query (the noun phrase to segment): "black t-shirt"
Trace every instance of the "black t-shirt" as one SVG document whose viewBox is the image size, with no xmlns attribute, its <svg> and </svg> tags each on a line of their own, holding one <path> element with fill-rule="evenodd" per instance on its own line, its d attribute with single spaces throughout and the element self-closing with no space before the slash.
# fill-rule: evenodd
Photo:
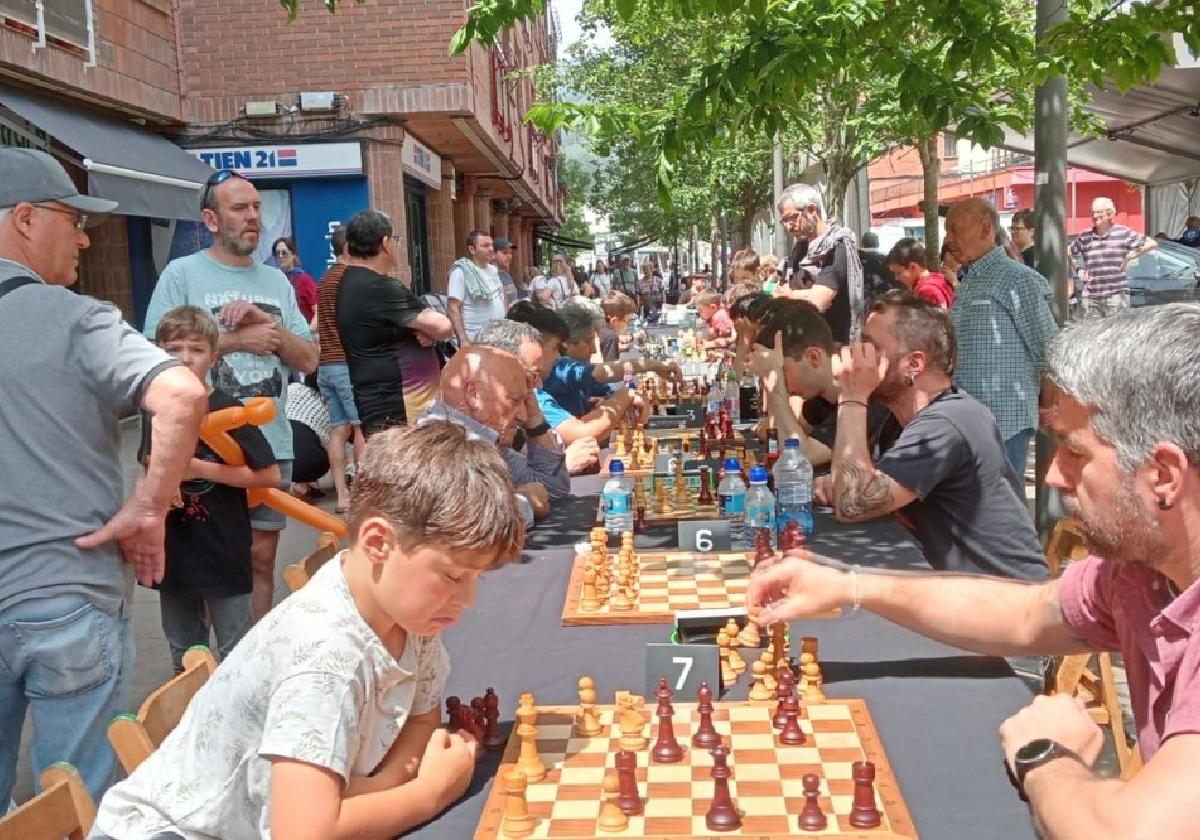
<svg viewBox="0 0 1200 840">
<path fill-rule="evenodd" d="M 400 365 L 401 351 L 408 345 L 418 345 L 416 334 L 409 324 L 427 305 L 399 281 L 361 266 L 352 266 L 346 269 L 338 291 L 336 306 L 337 326 L 345 353 L 354 393 L 355 404 L 365 430 L 373 431 L 407 422 L 403 396 L 403 383 Z"/>
<path fill-rule="evenodd" d="M 1013 578 L 1039 580 L 1049 575 L 1026 500 L 1023 484 L 1007 460 L 999 430 L 989 409 L 967 394 L 951 386 L 916 415 L 876 463 L 877 469 L 917 495 L 915 500 L 894 514 L 919 542 L 930 565 L 939 570 L 981 573 Z"/>
<path fill-rule="evenodd" d="M 812 287 L 821 286 L 833 289 L 835 296 L 829 307 L 822 313 L 830 328 L 835 342 L 842 344 L 849 343 L 851 321 L 848 287 L 848 276 L 846 244 L 840 243 L 821 257 L 811 260 L 809 265 L 802 267 L 801 263 L 807 259 L 809 242 L 801 240 L 795 244 L 790 260 L 793 270 L 788 282 L 792 289 L 805 289 L 810 278 Z M 813 267 L 818 270 L 814 277 L 811 273 Z"/>
<path fill-rule="evenodd" d="M 877 403 L 870 403 L 868 407 L 867 430 L 869 449 L 873 460 L 878 461 L 884 451 L 893 444 L 903 429 L 887 407 Z M 820 396 L 804 400 L 801 414 L 811 429 L 810 436 L 832 450 L 836 439 L 837 419 L 837 407 Z"/>
<path fill-rule="evenodd" d="M 1022 251 L 1022 258 L 1026 266 L 1036 269 L 1035 251 L 1035 247 L 1032 245 Z"/>
<path fill-rule="evenodd" d="M 864 270 L 864 296 L 867 304 L 889 291 L 902 288 L 886 264 L 886 258 L 875 250 L 859 250 L 859 256 Z"/>
<path fill-rule="evenodd" d="M 600 341 L 601 355 L 604 362 L 614 362 L 620 360 L 620 354 L 619 337 L 617 333 L 606 326 L 600 333 Z"/>
<path fill-rule="evenodd" d="M 166 571 L 163 582 L 155 588 L 169 591 L 218 596 L 227 596 L 250 593 L 252 586 L 251 563 L 251 529 L 245 489 L 193 478 L 180 485 L 182 507 L 169 510 L 165 524 Z M 258 427 L 248 424 L 229 431 L 243 452 L 247 466 L 255 470 L 266 468 L 276 463 L 271 447 Z M 239 400 L 220 390 L 214 390 L 209 396 L 209 412 L 242 405 Z M 197 441 L 195 457 L 213 463 L 225 462 L 202 441 Z M 142 444 L 138 460 L 144 460 L 151 447 L 149 418 L 144 418 Z"/>
</svg>

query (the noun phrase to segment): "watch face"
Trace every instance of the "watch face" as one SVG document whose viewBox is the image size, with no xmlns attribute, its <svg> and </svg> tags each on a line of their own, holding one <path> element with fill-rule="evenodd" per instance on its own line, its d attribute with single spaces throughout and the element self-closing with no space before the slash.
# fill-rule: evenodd
<svg viewBox="0 0 1200 840">
<path fill-rule="evenodd" d="M 1042 758 L 1056 748 L 1057 744 L 1052 739 L 1040 738 L 1029 742 L 1018 749 L 1015 757 L 1018 762 L 1034 762 Z"/>
</svg>

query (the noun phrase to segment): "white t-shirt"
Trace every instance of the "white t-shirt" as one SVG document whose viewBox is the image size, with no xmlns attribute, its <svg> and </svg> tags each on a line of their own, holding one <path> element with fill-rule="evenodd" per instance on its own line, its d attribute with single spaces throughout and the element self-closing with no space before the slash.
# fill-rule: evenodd
<svg viewBox="0 0 1200 840">
<path fill-rule="evenodd" d="M 464 326 L 469 340 L 474 340 L 476 333 L 489 321 L 495 319 L 504 319 L 506 312 L 504 287 L 497 268 L 492 264 L 480 272 L 492 290 L 491 297 L 476 297 L 468 295 L 465 277 L 462 268 L 453 268 L 449 276 L 448 297 L 461 301 Z"/>
<path fill-rule="evenodd" d="M 270 838 L 270 757 L 291 758 L 331 770 L 343 778 L 370 773 L 386 755 L 410 715 L 420 715 L 438 707 L 450 665 L 440 638 L 409 636 L 402 657 L 395 659 L 360 614 L 349 591 L 339 555 L 325 564 L 309 582 L 253 627 L 192 700 L 176 730 L 127 779 L 110 789 L 101 802 L 95 829 L 119 840 L 146 840 L 164 832 L 226 840 Z"/>
<path fill-rule="evenodd" d="M 531 283 L 532 296 L 540 302 L 541 300 L 536 293 L 547 289 L 551 291 L 552 297 L 548 307 L 555 309 L 560 308 L 568 297 L 574 293 L 572 281 L 562 276 L 554 276 L 540 275 Z"/>
</svg>

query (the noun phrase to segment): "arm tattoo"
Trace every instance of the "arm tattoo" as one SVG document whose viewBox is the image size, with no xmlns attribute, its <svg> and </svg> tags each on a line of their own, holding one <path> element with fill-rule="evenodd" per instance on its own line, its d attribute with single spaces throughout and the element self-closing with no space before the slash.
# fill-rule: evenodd
<svg viewBox="0 0 1200 840">
<path fill-rule="evenodd" d="M 839 465 L 836 481 L 836 509 L 840 516 L 846 519 L 855 520 L 870 518 L 890 512 L 894 501 L 888 477 L 874 469 L 866 469 L 858 463 L 848 461 Z"/>
</svg>

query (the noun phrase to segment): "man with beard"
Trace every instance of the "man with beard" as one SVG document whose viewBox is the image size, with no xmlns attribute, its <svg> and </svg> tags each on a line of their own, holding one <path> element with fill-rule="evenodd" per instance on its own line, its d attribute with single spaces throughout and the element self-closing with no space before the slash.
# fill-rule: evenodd
<svg viewBox="0 0 1200 840">
<path fill-rule="evenodd" d="M 790 288 L 778 287 L 775 295 L 811 302 L 823 313 L 837 342 L 843 344 L 860 337 L 866 297 L 864 272 L 853 231 L 826 218 L 821 194 L 816 188 L 806 184 L 793 184 L 784 190 L 777 203 L 780 220 L 797 242 L 791 261 Z M 804 288 L 806 278 L 812 280 L 811 288 Z"/>
<path fill-rule="evenodd" d="M 319 352 L 299 307 L 291 284 L 280 270 L 252 259 L 260 238 L 261 202 L 257 190 L 250 182 L 231 170 L 220 170 L 209 179 L 201 194 L 202 220 L 214 239 L 207 249 L 172 261 L 161 273 L 147 309 L 143 333 L 154 337 L 161 315 L 179 306 L 195 305 L 210 313 L 220 326 L 219 361 L 212 373 L 213 386 L 242 401 L 255 396 L 268 396 L 275 404 L 275 420 L 261 427 L 282 473 L 281 490 L 290 488 L 293 453 L 291 430 L 286 413 L 286 383 L 290 369 L 311 373 L 317 366 Z M 253 575 L 252 612 L 257 620 L 270 609 L 278 538 L 286 523 L 285 515 L 263 504 L 251 510 Z"/>
<path fill-rule="evenodd" d="M 948 314 L 907 292 L 889 292 L 873 304 L 863 330 L 863 340 L 844 347 L 830 360 L 837 396 L 837 420 L 832 459 L 831 493 L 837 519 L 844 522 L 866 521 L 893 513 L 921 546 L 928 562 L 937 570 L 984 573 L 1023 579 L 1045 579 L 1047 569 L 1019 479 L 1008 463 L 995 419 L 984 405 L 951 384 L 956 360 L 955 335 Z M 868 408 L 870 400 L 887 407 L 903 430 L 874 462 L 869 441 Z"/>
<path fill-rule="evenodd" d="M 1200 768 L 1200 555 L 1200 351 L 1194 337 L 1200 333 L 1200 305 L 1172 304 L 1131 311 L 1071 326 L 1050 345 L 1047 368 L 1055 403 L 1049 427 L 1061 441 L 1045 481 L 1062 492 L 1067 510 L 1081 521 L 1093 556 L 1069 565 L 1061 578 L 1037 585 L 968 575 L 881 573 L 832 568 L 795 557 L 764 569 L 754 576 L 747 597 L 748 610 L 760 623 L 798 619 L 848 602 L 949 645 L 994 655 L 1033 654 L 1060 655 L 1119 649 L 1123 655 L 1144 767 L 1128 781 L 1103 778 L 1093 770 L 1104 738 L 1079 701 L 1067 695 L 1040 696 L 1002 725 L 999 736 L 1015 785 L 1028 802 L 1040 836 L 1050 838 L 1193 838 L 1200 814 L 1194 783 Z M 841 374 L 854 381 L 876 361 L 865 353 L 847 358 Z"/>
</svg>

